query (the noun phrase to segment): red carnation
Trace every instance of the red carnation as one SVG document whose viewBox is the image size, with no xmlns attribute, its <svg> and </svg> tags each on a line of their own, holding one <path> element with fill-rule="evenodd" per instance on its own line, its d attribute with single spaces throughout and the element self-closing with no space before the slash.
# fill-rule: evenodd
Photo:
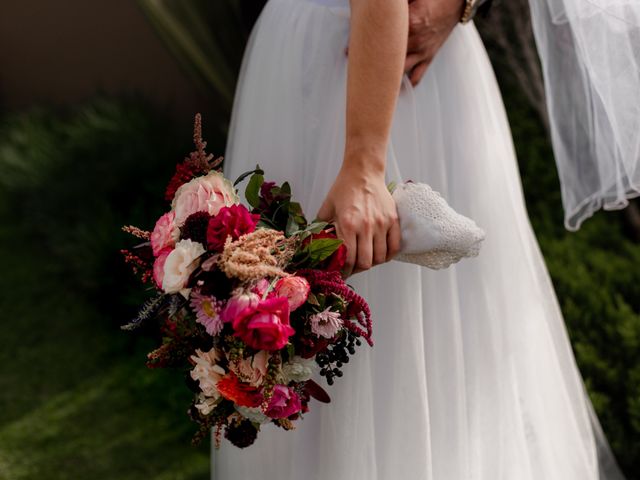
<svg viewBox="0 0 640 480">
<path fill-rule="evenodd" d="M 236 405 L 250 407 L 256 407 L 260 406 L 263 400 L 263 396 L 258 389 L 240 381 L 238 377 L 232 372 L 230 372 L 217 382 L 216 386 L 222 397 L 235 403 Z"/>
<path fill-rule="evenodd" d="M 251 214 L 246 207 L 240 204 L 222 207 L 218 213 L 209 222 L 207 230 L 207 241 L 209 250 L 218 251 L 222 250 L 228 236 L 235 240 L 243 235 L 254 231 L 260 218 L 259 214 Z"/>
</svg>

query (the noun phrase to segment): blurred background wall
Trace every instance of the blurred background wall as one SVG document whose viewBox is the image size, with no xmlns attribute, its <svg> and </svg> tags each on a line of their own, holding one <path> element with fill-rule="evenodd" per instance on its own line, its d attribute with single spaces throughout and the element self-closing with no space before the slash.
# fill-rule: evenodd
<svg viewBox="0 0 640 480">
<path fill-rule="evenodd" d="M 132 0 L 2 0 L 0 10 L 0 102 L 5 109 L 17 110 L 43 103 L 60 106 L 76 103 L 89 98 L 99 92 L 108 94 L 139 93 L 160 109 L 167 109 L 180 119 L 188 122 L 196 111 L 207 112 L 210 100 L 197 87 L 155 32 L 138 4 Z"/>
</svg>

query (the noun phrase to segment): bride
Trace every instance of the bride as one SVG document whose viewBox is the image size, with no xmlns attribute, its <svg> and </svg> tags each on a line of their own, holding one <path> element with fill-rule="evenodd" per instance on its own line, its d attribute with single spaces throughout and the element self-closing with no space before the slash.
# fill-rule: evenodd
<svg viewBox="0 0 640 480">
<path fill-rule="evenodd" d="M 293 433 L 266 425 L 255 445 L 242 451 L 225 442 L 213 453 L 212 468 L 215 480 L 399 480 L 572 480 L 621 479 L 577 369 L 556 297 L 527 216 L 509 127 L 498 87 L 483 45 L 472 23 L 456 28 L 418 85 L 403 73 L 407 46 L 408 0 L 269 0 L 252 33 L 241 71 L 226 154 L 226 175 L 231 178 L 260 164 L 275 182 L 290 181 L 307 214 L 334 222 L 349 251 L 348 274 L 355 273 L 349 282 L 372 304 L 375 348 L 363 346 L 345 370 L 345 376 L 330 388 L 331 405 L 315 404 Z M 385 185 L 410 179 L 429 183 L 459 212 L 475 220 L 487 233 L 480 256 L 439 272 L 391 260 L 401 244 L 395 205 Z"/>
</svg>

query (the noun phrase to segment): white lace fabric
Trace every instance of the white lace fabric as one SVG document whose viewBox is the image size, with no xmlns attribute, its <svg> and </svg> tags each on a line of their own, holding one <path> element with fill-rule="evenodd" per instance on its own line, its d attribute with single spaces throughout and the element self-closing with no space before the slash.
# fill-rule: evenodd
<svg viewBox="0 0 640 480">
<path fill-rule="evenodd" d="M 397 186 L 393 193 L 393 197 L 396 202 L 401 229 L 402 243 L 400 252 L 395 259 L 402 262 L 416 264 L 437 270 L 446 268 L 464 258 L 474 257 L 479 254 L 481 244 L 485 237 L 485 232 L 472 220 L 458 213 L 450 207 L 444 198 L 427 184 L 408 182 Z"/>
</svg>

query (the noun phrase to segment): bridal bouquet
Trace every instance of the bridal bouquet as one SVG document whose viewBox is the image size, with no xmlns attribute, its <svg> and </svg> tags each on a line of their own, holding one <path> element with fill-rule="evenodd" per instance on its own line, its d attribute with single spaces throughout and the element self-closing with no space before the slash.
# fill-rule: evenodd
<svg viewBox="0 0 640 480">
<path fill-rule="evenodd" d="M 343 281 L 340 272 L 346 257 L 346 248 L 336 236 L 330 224 L 306 221 L 299 203 L 293 202 L 290 185 L 266 182 L 260 169 L 245 173 L 232 184 L 220 171 L 221 160 L 207 154 L 201 136 L 200 117 L 196 116 L 194 137 L 196 150 L 179 165 L 164 194 L 171 208 L 158 219 L 151 233 L 135 227 L 123 228 L 144 242 L 123 252 L 126 260 L 156 294 L 143 305 L 138 317 L 122 328 L 130 330 L 150 322 L 162 336 L 162 344 L 148 355 L 147 365 L 152 368 L 184 368 L 195 397 L 188 415 L 200 426 L 193 440 L 200 441 L 214 428 L 216 447 L 222 435 L 239 448 L 247 447 L 255 441 L 262 424 L 272 423 L 289 431 L 308 410 L 311 398 L 328 403 L 330 397 L 312 377 L 317 370 L 331 386 L 363 339 L 372 346 L 370 312 L 367 303 Z M 241 204 L 236 186 L 248 177 L 245 194 L 249 206 Z"/>
</svg>

